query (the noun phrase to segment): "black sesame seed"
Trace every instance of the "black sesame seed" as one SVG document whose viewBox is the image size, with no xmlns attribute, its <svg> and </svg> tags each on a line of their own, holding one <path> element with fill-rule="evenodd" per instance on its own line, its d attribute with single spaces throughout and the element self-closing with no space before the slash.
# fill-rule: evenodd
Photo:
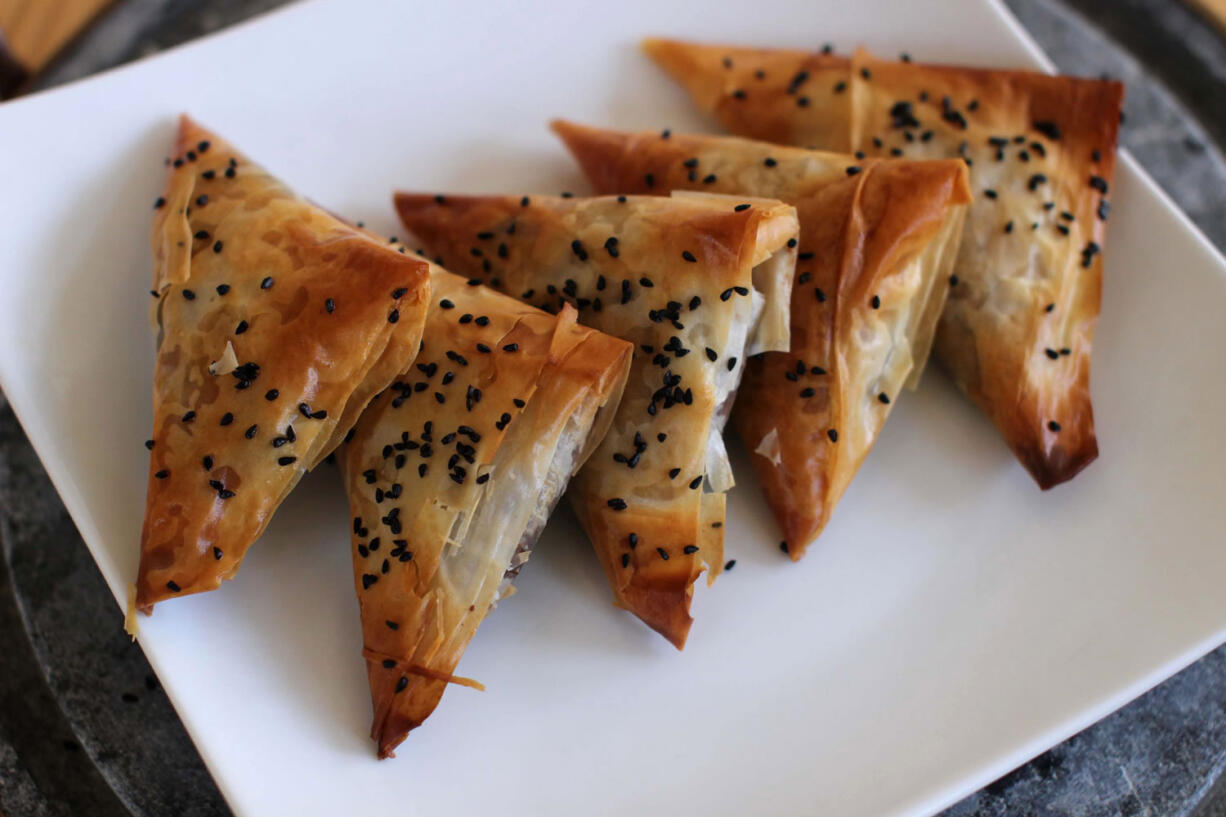
<svg viewBox="0 0 1226 817">
<path fill-rule="evenodd" d="M 683 548 L 683 554 L 690 555 L 697 552 L 700 549 L 695 545 L 688 545 Z"/>
<path fill-rule="evenodd" d="M 398 309 L 393 308 L 388 316 L 388 322 L 394 324 L 399 321 L 399 313 Z"/>
<path fill-rule="evenodd" d="M 949 277 L 949 286 L 953 287 L 957 286 L 959 282 L 959 279 L 957 275 L 952 275 L 952 273 Z"/>
<path fill-rule="evenodd" d="M 1044 350 L 1047 357 L 1052 360 L 1058 360 L 1059 354 L 1055 349 L 1047 348 Z"/>
<path fill-rule="evenodd" d="M 662 547 L 657 547 L 657 552 L 662 560 L 666 561 L 670 559 L 668 552 Z"/>
<path fill-rule="evenodd" d="M 155 478 L 160 479 L 165 479 L 169 476 L 170 472 L 166 469 L 162 469 L 154 474 Z"/>
<path fill-rule="evenodd" d="M 153 207 L 154 210 L 160 209 L 165 206 L 166 202 L 165 197 L 158 197 L 155 201 Z"/>
<path fill-rule="evenodd" d="M 789 553 L 789 547 L 787 541 L 781 541 L 779 545 L 779 549 L 784 553 Z"/>
<path fill-rule="evenodd" d="M 777 161 L 773 158 L 768 157 L 764 159 L 764 165 L 769 168 L 777 167 Z"/>
<path fill-rule="evenodd" d="M 654 176 L 651 172 L 644 175 L 644 180 L 646 187 L 650 188 L 654 186 Z"/>
<path fill-rule="evenodd" d="M 214 546 L 212 549 L 213 557 L 214 555 L 215 560 L 221 560 L 223 557 L 223 551 L 218 547 Z"/>
<path fill-rule="evenodd" d="M 171 591 L 176 593 L 181 592 L 181 588 L 175 581 L 171 580 L 166 582 L 166 587 Z"/>
<path fill-rule="evenodd" d="M 238 335 L 242 334 L 246 332 L 249 326 L 248 322 L 245 320 L 241 320 L 235 329 L 234 334 Z"/>
<path fill-rule="evenodd" d="M 195 203 L 198 207 L 202 207 L 208 204 L 208 196 L 202 194 L 195 199 Z"/>
<path fill-rule="evenodd" d="M 890 399 L 888 395 L 884 392 L 879 393 L 877 398 L 880 403 L 887 405 L 890 403 Z"/>
<path fill-rule="evenodd" d="M 214 458 L 210 455 L 205 455 L 202 460 L 202 466 L 205 471 L 212 471 L 214 464 Z"/>
<path fill-rule="evenodd" d="M 702 181 L 705 184 L 709 184 L 713 183 L 718 180 L 716 174 L 709 174 L 703 178 Z"/>
<path fill-rule="evenodd" d="M 223 243 L 220 239 L 214 242 L 212 249 L 214 253 L 217 254 L 221 253 L 223 248 Z"/>
<path fill-rule="evenodd" d="M 1038 131 L 1051 140 L 1055 141 L 1061 139 L 1061 132 L 1058 126 L 1053 121 L 1037 121 L 1032 124 L 1034 129 Z"/>
<path fill-rule="evenodd" d="M 254 424 L 245 431 L 244 435 L 247 439 L 251 439 L 255 437 L 258 430 L 258 425 Z"/>
<path fill-rule="evenodd" d="M 221 284 L 216 287 L 217 293 L 222 296 L 226 295 L 230 290 L 230 285 L 226 284 Z"/>
<path fill-rule="evenodd" d="M 195 299 L 196 296 L 193 290 L 189 289 L 182 290 L 182 295 L 185 299 L 190 301 Z"/>
<path fill-rule="evenodd" d="M 621 557 L 621 563 L 623 568 L 627 568 L 630 562 L 630 558 L 629 554 L 624 553 Z"/>
<path fill-rule="evenodd" d="M 297 461 L 297 457 L 293 456 L 283 456 L 279 457 L 277 461 L 280 466 L 287 466 Z"/>
<path fill-rule="evenodd" d="M 698 262 L 696 258 L 690 251 L 686 250 L 682 252 L 682 256 L 685 261 L 692 263 Z"/>
<path fill-rule="evenodd" d="M 612 498 L 607 501 L 607 506 L 616 511 L 626 510 L 627 504 L 624 499 L 618 498 Z"/>
<path fill-rule="evenodd" d="M 734 207 L 734 212 L 742 212 L 751 208 L 752 204 L 745 203 L 743 204 L 739 204 Z"/>
<path fill-rule="evenodd" d="M 220 420 L 220 426 L 228 426 L 233 422 L 234 418 L 233 414 L 227 411 Z"/>
<path fill-rule="evenodd" d="M 880 308 L 881 302 L 879 295 L 874 295 L 870 302 L 871 307 L 875 310 Z"/>
<path fill-rule="evenodd" d="M 1096 175 L 1091 175 L 1089 179 L 1089 185 L 1103 195 L 1107 195 L 1109 188 L 1108 182 L 1103 177 Z"/>
<path fill-rule="evenodd" d="M 837 430 L 833 429 L 828 429 L 827 434 L 828 437 L 831 442 L 837 442 L 838 438 L 838 434 Z"/>
<path fill-rule="evenodd" d="M 800 397 L 806 399 L 815 396 L 815 389 L 811 387 L 807 387 L 802 389 L 800 393 Z"/>
<path fill-rule="evenodd" d="M 861 172 L 861 168 L 858 166 L 848 166 L 845 170 L 846 176 L 853 176 Z"/>
<path fill-rule="evenodd" d="M 1057 432 L 1061 431 L 1061 425 L 1056 421 L 1052 420 L 1047 423 L 1048 429 L 1053 432 Z"/>
<path fill-rule="evenodd" d="M 188 423 L 194 420 L 196 416 L 196 410 L 188 410 L 181 418 L 181 422 Z"/>
<path fill-rule="evenodd" d="M 272 276 L 267 276 L 261 282 L 260 287 L 263 291 L 269 289 L 274 285 L 274 280 Z"/>
</svg>

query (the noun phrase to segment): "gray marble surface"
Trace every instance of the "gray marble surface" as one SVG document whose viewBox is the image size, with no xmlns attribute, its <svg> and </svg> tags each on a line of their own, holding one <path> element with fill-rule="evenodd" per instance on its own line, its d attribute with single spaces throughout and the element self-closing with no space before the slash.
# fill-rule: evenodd
<svg viewBox="0 0 1226 817">
<path fill-rule="evenodd" d="M 138 648 L 122 634 L 120 614 L 20 428 L 0 394 L 0 812 L 10 817 L 33 815 L 175 815 L 215 817 L 229 813 Z M 1123 142 L 1220 249 L 1226 246 L 1226 166 L 1217 147 L 1226 141 L 1226 41 L 1194 14 L 1171 0 L 1005 0 L 1062 70 L 1087 75 L 1110 74 L 1129 85 Z M 947 817 L 994 817 L 1006 815 L 1226 817 L 1226 646 L 1104 720 L 949 809 Z M 40 89 L 56 85 L 182 42 L 279 4 L 284 0 L 124 0 L 38 81 Z"/>
</svg>

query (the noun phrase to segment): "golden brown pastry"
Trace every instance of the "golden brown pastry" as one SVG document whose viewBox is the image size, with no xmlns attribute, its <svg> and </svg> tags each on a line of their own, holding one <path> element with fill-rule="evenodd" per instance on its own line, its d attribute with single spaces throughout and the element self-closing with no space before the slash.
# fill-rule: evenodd
<svg viewBox="0 0 1226 817">
<path fill-rule="evenodd" d="M 666 39 L 648 38 L 643 43 L 644 50 L 688 92 L 700 108 L 731 132 L 757 140 L 850 153 L 850 60 L 827 49 L 817 52 L 764 49 L 698 44 Z"/>
<path fill-rule="evenodd" d="M 154 258 L 153 317 L 157 332 L 153 432 L 136 606 L 146 612 L 166 598 L 214 589 L 236 573 L 245 553 L 299 477 L 335 448 L 365 405 L 415 356 L 429 300 L 428 265 L 361 233 L 300 198 L 221 139 L 185 117 L 181 121 L 164 196 L 157 200 L 152 237 Z"/>
<path fill-rule="evenodd" d="M 949 275 L 970 196 L 963 163 L 956 161 L 859 160 L 846 155 L 817 152 L 728 137 L 623 133 L 558 122 L 554 126 L 599 192 L 688 189 L 776 197 L 796 206 L 800 225 L 800 246 L 792 294 L 790 350 L 750 358 L 733 415 L 733 423 L 746 445 L 769 502 L 785 536 L 783 548 L 797 561 L 825 525 L 836 503 L 878 435 L 904 382 L 914 385 L 922 369 L 949 284 Z"/>
<path fill-rule="evenodd" d="M 354 583 L 361 607 L 365 657 L 374 709 L 372 732 L 380 757 L 392 756 L 394 748 L 433 711 L 449 682 L 472 683 L 452 676 L 458 661 L 481 621 L 498 601 L 512 592 L 511 585 L 567 482 L 605 434 L 625 383 L 632 353 L 628 343 L 576 325 L 573 308 L 550 315 L 434 267 L 432 301 L 417 361 L 367 407 L 341 457 L 352 510 Z"/>
<path fill-rule="evenodd" d="M 852 148 L 871 156 L 960 157 L 969 165 L 975 198 L 954 272 L 960 284 L 952 289 L 937 335 L 935 353 L 962 389 L 989 415 L 1019 459 L 1044 490 L 1071 478 L 1097 457 L 1089 383 L 1091 341 L 1099 309 L 1103 246 L 1123 92 L 1121 83 L 1040 74 L 884 61 L 859 50 L 846 64 L 838 99 L 811 94 L 812 103 L 772 125 L 772 135 L 794 144 L 842 146 L 845 132 Z M 691 91 L 698 104 L 736 133 L 758 135 L 753 110 L 773 103 L 750 92 L 743 100 L 706 57 L 710 46 L 648 42 L 646 50 Z M 737 69 L 751 71 L 756 60 L 778 71 L 803 70 L 810 60 L 839 58 L 788 51 L 731 51 Z M 740 120 L 723 113 L 739 101 L 750 113 Z M 840 67 L 828 62 L 827 83 Z"/>
<path fill-rule="evenodd" d="M 575 477 L 568 494 L 605 570 L 618 605 L 633 612 L 681 649 L 692 621 L 689 611 L 694 581 L 705 568 L 710 582 L 722 570 L 724 494 L 734 484 L 720 433 L 748 355 L 787 347 L 788 305 L 797 233 L 795 210 L 776 201 L 711 196 L 571 198 L 502 196 L 468 197 L 397 194 L 396 206 L 404 223 L 428 250 L 454 269 L 549 311 L 573 304 L 582 323 L 635 343 L 635 354 L 628 385 L 610 431 L 591 460 Z"/>
</svg>

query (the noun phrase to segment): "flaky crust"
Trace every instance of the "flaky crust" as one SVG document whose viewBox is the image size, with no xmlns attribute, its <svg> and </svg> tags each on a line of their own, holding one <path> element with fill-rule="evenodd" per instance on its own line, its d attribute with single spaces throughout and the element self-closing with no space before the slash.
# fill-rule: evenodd
<svg viewBox="0 0 1226 817">
<path fill-rule="evenodd" d="M 433 298 L 418 359 L 365 410 L 341 459 L 352 511 L 354 585 L 360 602 L 366 662 L 374 710 L 372 733 L 382 758 L 391 756 L 395 747 L 433 711 L 449 682 L 462 682 L 452 674 L 477 627 L 509 585 L 506 575 L 519 569 L 555 500 L 606 428 L 626 380 L 632 351 L 627 343 L 575 324 L 571 308 L 553 316 L 433 267 Z"/>
<path fill-rule="evenodd" d="M 1014 71 L 991 71 L 882 61 L 860 50 L 853 59 L 853 142 L 868 153 L 900 151 L 907 156 L 961 156 L 969 161 L 975 199 L 955 269 L 959 282 L 952 290 L 938 330 L 935 353 L 962 389 L 988 414 L 1024 466 L 1044 490 L 1071 478 L 1098 456 L 1089 385 L 1092 336 L 1099 312 L 1107 196 L 1112 179 L 1123 90 L 1121 83 Z M 911 102 L 909 116 L 891 116 L 900 101 Z"/>
<path fill-rule="evenodd" d="M 165 193 L 156 209 L 152 237 L 154 257 L 153 315 L 158 336 L 154 383 L 154 424 L 136 605 L 145 612 L 165 598 L 214 589 L 237 571 L 243 556 L 302 473 L 329 453 L 365 404 L 415 353 L 430 295 L 427 264 L 386 247 L 298 197 L 224 141 L 185 117 L 181 122 Z"/>
<path fill-rule="evenodd" d="M 575 199 L 547 197 L 469 197 L 398 194 L 395 201 L 403 222 L 431 254 L 458 271 L 550 311 L 574 304 L 583 323 L 635 343 L 635 357 L 626 391 L 609 432 L 587 466 L 573 479 L 569 496 L 601 560 L 618 604 L 634 613 L 680 648 L 691 625 L 689 606 L 695 580 L 705 568 L 711 580 L 722 568 L 723 493 L 733 484 L 719 431 L 748 352 L 786 348 L 788 303 L 797 224 L 794 209 L 776 201 L 708 196 Z"/>
<path fill-rule="evenodd" d="M 935 354 L 963 390 L 989 415 L 1021 462 L 1044 490 L 1071 478 L 1098 456 L 1089 385 L 1091 341 L 1099 309 L 1103 242 L 1123 91 L 1120 83 L 1015 71 L 988 70 L 880 60 L 861 50 L 851 58 L 783 50 L 739 50 L 674 42 L 646 48 L 691 94 L 698 105 L 735 133 L 762 136 L 797 145 L 842 146 L 876 156 L 957 157 L 968 160 L 975 197 L 954 271 L 960 284 L 952 290 L 938 330 Z M 801 70 L 807 59 L 821 60 L 823 82 L 846 89 L 835 96 L 814 93 L 805 107 L 775 108 L 771 93 L 733 95 L 755 63 L 773 66 L 769 75 Z M 734 69 L 715 62 L 714 52 L 730 54 Z"/>
<path fill-rule="evenodd" d="M 790 350 L 750 358 L 732 419 L 747 448 L 793 559 L 799 559 L 825 525 L 837 501 L 874 442 L 903 384 L 919 376 L 948 287 L 947 281 L 970 193 L 961 161 L 857 160 L 850 156 L 804 150 L 729 137 L 621 133 L 560 122 L 554 126 L 599 191 L 642 192 L 650 175 L 653 187 L 665 190 L 680 188 L 776 197 L 796 205 L 800 226 L 800 246 L 792 299 Z"/>
<path fill-rule="evenodd" d="M 731 132 L 762 141 L 804 146 L 845 153 L 851 152 L 847 123 L 850 115 L 849 58 L 831 53 L 699 44 L 667 39 L 649 38 L 643 41 L 643 49 L 675 80 L 687 90 L 699 108 Z"/>
</svg>

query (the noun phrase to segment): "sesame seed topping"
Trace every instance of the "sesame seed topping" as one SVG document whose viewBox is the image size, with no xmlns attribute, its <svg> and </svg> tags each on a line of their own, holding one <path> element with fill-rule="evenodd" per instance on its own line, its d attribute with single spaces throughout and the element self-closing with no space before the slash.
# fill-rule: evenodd
<svg viewBox="0 0 1226 817">
<path fill-rule="evenodd" d="M 667 551 L 662 547 L 657 547 L 657 552 L 662 560 L 667 561 L 670 557 Z"/>
<path fill-rule="evenodd" d="M 1054 121 L 1035 121 L 1032 126 L 1035 130 L 1054 141 L 1060 140 L 1061 136 L 1061 131 Z"/>
<path fill-rule="evenodd" d="M 829 439 L 832 443 L 837 442 L 838 438 L 838 434 L 837 430 L 833 429 L 827 429 L 827 435 Z"/>
<path fill-rule="evenodd" d="M 1047 423 L 1048 429 L 1053 432 L 1057 432 L 1061 431 L 1061 425 L 1056 421 L 1052 420 Z"/>
<path fill-rule="evenodd" d="M 696 258 L 690 251 L 686 250 L 682 252 L 682 256 L 685 261 L 692 263 L 698 263 Z"/>
</svg>

